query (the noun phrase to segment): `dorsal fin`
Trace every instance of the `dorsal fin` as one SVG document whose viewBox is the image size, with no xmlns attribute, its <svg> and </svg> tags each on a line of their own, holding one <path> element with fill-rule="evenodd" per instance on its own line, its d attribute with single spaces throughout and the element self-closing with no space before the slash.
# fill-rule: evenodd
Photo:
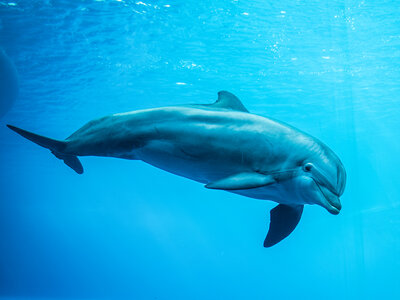
<svg viewBox="0 0 400 300">
<path fill-rule="evenodd" d="M 226 91 L 222 91 L 218 92 L 218 98 L 216 102 L 212 104 L 210 104 L 207 106 L 222 108 L 228 109 L 245 112 L 249 112 L 237 97 L 231 93 Z"/>
</svg>

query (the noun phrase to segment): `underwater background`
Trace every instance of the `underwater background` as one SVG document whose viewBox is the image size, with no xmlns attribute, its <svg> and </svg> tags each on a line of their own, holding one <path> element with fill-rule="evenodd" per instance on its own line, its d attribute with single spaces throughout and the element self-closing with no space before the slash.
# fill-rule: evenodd
<svg viewBox="0 0 400 300">
<path fill-rule="evenodd" d="M 19 95 L 13 106 L 0 120 L 0 299 L 381 299 L 400 299 L 400 174 L 400 4 L 395 0 L 275 1 L 182 1 L 73 0 L 69 1 L 0 0 L 0 45 L 18 70 Z M 165 172 L 139 161 L 83 156 L 84 175 L 78 175 L 44 149 L 22 138 L 5 127 L 7 123 L 53 138 L 65 138 L 91 119 L 118 112 L 178 104 L 215 102 L 219 90 L 227 90 L 237 95 L 251 112 L 284 121 L 322 140 L 340 157 L 347 170 L 347 187 L 341 199 L 343 209 L 337 217 L 318 206 L 306 206 L 300 224 L 287 239 L 269 249 L 262 246 L 268 228 L 269 211 L 276 203 L 247 198 L 226 192 L 207 190 L 200 184 Z"/>
</svg>

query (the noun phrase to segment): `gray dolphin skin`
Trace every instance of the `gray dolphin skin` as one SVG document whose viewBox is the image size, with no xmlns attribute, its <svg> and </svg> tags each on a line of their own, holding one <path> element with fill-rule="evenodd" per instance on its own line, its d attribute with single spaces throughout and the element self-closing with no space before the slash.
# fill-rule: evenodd
<svg viewBox="0 0 400 300">
<path fill-rule="evenodd" d="M 268 118 L 249 113 L 238 98 L 226 91 L 220 91 L 218 95 L 218 100 L 213 104 L 173 106 L 135 111 L 107 116 L 88 123 L 64 140 L 55 140 L 9 125 L 10 129 L 37 144 L 48 149 L 57 157 L 79 174 L 83 174 L 83 168 L 77 156 L 101 156 L 140 160 L 171 173 L 202 183 L 207 188 L 227 191 L 255 199 L 270 200 L 279 204 L 271 210 L 269 230 L 264 242 L 264 247 L 269 247 L 279 242 L 290 234 L 298 224 L 305 204 L 316 204 L 322 206 L 332 214 L 338 214 L 341 209 L 340 197 L 344 191 L 346 179 L 345 169 L 337 156 L 325 145 L 317 139 L 284 123 Z"/>
</svg>

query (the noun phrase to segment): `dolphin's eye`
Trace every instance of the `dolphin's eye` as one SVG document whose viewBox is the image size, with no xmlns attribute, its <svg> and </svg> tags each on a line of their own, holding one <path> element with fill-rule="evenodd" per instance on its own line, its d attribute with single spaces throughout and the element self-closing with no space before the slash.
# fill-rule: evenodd
<svg viewBox="0 0 400 300">
<path fill-rule="evenodd" d="M 304 171 L 306 172 L 310 172 L 312 170 L 313 166 L 311 163 L 306 163 L 303 167 Z"/>
</svg>

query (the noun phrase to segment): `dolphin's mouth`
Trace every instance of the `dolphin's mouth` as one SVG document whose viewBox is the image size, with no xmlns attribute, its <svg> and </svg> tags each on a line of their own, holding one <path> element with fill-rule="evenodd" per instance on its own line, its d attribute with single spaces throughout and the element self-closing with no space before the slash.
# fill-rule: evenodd
<svg viewBox="0 0 400 300">
<path fill-rule="evenodd" d="M 322 195 L 320 204 L 325 208 L 331 213 L 337 215 L 340 211 L 342 206 L 339 198 L 341 190 L 337 191 L 336 189 L 326 177 L 323 173 L 319 172 L 317 169 L 313 169 L 313 179 L 315 183 L 318 187 Z"/>
<path fill-rule="evenodd" d="M 329 189 L 315 182 L 319 189 L 323 197 L 321 205 L 322 206 L 327 209 L 330 213 L 335 215 L 339 214 L 340 211 L 342 207 L 340 201 L 339 197 Z"/>
</svg>

